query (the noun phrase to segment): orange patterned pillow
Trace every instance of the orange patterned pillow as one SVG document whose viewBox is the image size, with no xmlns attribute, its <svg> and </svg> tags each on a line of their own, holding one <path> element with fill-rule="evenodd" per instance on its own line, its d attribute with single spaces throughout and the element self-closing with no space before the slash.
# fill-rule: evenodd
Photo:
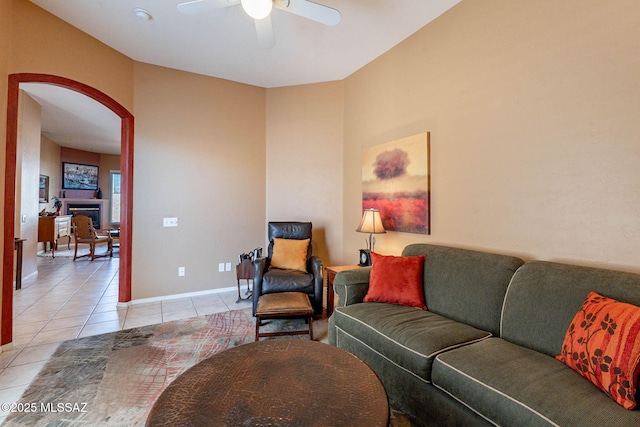
<svg viewBox="0 0 640 427">
<path fill-rule="evenodd" d="M 633 409 L 636 405 L 635 397 L 640 369 L 640 307 L 616 301 L 593 292 L 591 292 L 569 326 L 564 341 L 561 353 L 556 358 L 575 370 L 593 383 L 618 403 L 627 409 Z"/>
<path fill-rule="evenodd" d="M 372 252 L 372 266 L 368 291 L 363 302 L 380 302 L 415 307 L 426 310 L 423 286 L 423 272 L 425 256 L 404 256 L 406 257 L 380 255 Z"/>
</svg>

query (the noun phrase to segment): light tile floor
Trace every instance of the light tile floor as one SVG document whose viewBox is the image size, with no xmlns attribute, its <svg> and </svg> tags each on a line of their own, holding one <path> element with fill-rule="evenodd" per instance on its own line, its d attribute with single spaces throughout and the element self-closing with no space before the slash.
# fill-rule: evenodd
<svg viewBox="0 0 640 427">
<path fill-rule="evenodd" d="M 229 291 L 190 298 L 175 299 L 117 308 L 119 259 L 103 258 L 92 261 L 80 260 L 73 262 L 71 258 L 38 257 L 38 274 L 23 282 L 21 290 L 14 291 L 14 310 L 13 349 L 0 353 L 0 404 L 17 402 L 24 391 L 62 341 L 141 326 L 250 307 L 249 300 L 236 303 L 237 291 Z M 0 423 L 7 417 L 7 412 L 0 409 Z"/>
</svg>

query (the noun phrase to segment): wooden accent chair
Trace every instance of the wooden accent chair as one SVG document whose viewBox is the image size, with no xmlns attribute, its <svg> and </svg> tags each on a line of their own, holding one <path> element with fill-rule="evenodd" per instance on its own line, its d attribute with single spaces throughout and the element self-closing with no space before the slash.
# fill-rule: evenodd
<svg viewBox="0 0 640 427">
<path fill-rule="evenodd" d="M 95 229 L 94 230 L 92 219 L 83 215 L 77 215 L 72 218 L 73 232 L 75 245 L 74 256 L 74 262 L 77 258 L 86 257 L 90 257 L 91 261 L 100 257 L 113 256 L 113 239 L 109 236 L 98 236 Z M 77 254 L 79 244 L 89 244 L 91 253 L 79 256 Z M 107 250 L 104 254 L 96 255 L 95 250 L 96 244 L 107 243 Z"/>
</svg>

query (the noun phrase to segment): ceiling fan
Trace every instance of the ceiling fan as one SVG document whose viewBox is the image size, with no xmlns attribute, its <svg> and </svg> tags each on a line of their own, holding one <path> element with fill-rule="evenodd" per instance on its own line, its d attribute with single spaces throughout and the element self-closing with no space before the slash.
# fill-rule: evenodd
<svg viewBox="0 0 640 427">
<path fill-rule="evenodd" d="M 273 7 L 292 13 L 329 26 L 337 25 L 340 21 L 341 17 L 339 10 L 306 0 L 194 0 L 179 4 L 177 7 L 180 12 L 187 14 L 196 14 L 226 7 L 234 6 L 240 3 L 246 13 L 254 19 L 259 48 L 272 48 L 275 44 L 275 39 L 271 22 L 270 15 Z"/>
</svg>

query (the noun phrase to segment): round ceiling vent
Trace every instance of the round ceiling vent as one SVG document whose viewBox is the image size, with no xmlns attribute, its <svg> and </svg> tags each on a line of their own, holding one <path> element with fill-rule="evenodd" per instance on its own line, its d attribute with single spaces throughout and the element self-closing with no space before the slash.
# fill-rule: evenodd
<svg viewBox="0 0 640 427">
<path fill-rule="evenodd" d="M 152 17 L 151 13 L 147 10 L 146 9 L 137 7 L 133 9 L 133 12 L 135 16 L 139 19 L 147 21 L 152 19 Z"/>
</svg>

